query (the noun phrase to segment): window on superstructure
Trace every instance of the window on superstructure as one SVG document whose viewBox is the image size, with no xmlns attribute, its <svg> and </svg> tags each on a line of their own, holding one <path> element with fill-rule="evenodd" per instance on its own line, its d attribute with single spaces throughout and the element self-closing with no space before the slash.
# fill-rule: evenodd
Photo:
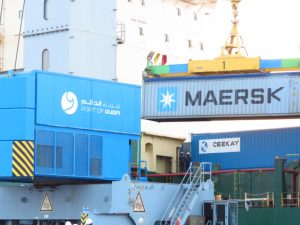
<svg viewBox="0 0 300 225">
<path fill-rule="evenodd" d="M 195 21 L 198 20 L 198 17 L 197 13 L 194 13 L 194 19 Z"/>
<path fill-rule="evenodd" d="M 49 68 L 49 51 L 48 49 L 44 49 L 42 52 L 42 70 L 48 70 Z"/>
<path fill-rule="evenodd" d="M 170 40 L 169 39 L 169 35 L 168 34 L 164 34 L 164 38 L 165 42 L 169 42 Z"/>
<path fill-rule="evenodd" d="M 49 4 L 49 0 L 44 0 L 44 9 L 43 14 L 44 20 L 48 20 L 48 16 Z"/>
<path fill-rule="evenodd" d="M 192 40 L 188 40 L 188 47 L 191 48 L 192 48 Z"/>
<path fill-rule="evenodd" d="M 144 36 L 144 31 L 142 27 L 139 27 L 139 34 L 140 36 Z"/>
<path fill-rule="evenodd" d="M 181 16 L 181 9 L 179 8 L 177 8 L 177 15 L 180 16 Z"/>
<path fill-rule="evenodd" d="M 23 10 L 19 10 L 18 15 L 19 19 L 23 18 L 22 17 Z"/>
<path fill-rule="evenodd" d="M 203 42 L 201 42 L 199 44 L 200 46 L 200 50 L 203 51 L 204 50 L 204 46 Z"/>
</svg>

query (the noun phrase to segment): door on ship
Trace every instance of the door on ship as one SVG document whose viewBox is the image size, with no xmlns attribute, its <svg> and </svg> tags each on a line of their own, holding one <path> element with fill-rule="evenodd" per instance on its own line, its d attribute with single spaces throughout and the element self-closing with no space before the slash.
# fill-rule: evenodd
<svg viewBox="0 0 300 225">
<path fill-rule="evenodd" d="M 211 202 L 205 202 L 203 207 L 205 219 L 205 224 L 214 225 L 238 225 L 238 207 L 237 202 L 229 201 L 215 201 Z"/>
<path fill-rule="evenodd" d="M 226 221 L 227 219 L 226 207 L 226 203 L 215 203 L 214 206 L 214 223 L 212 224 L 217 225 L 227 225 Z"/>
</svg>

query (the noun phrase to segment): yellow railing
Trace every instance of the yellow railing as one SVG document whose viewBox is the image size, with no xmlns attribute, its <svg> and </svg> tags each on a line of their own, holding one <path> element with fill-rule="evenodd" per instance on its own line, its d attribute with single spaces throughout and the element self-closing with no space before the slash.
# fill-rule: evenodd
<svg viewBox="0 0 300 225">
<path fill-rule="evenodd" d="M 293 192 L 295 193 L 287 192 L 283 192 L 285 193 L 281 193 L 281 203 L 282 207 L 300 207 L 300 192 Z"/>
<path fill-rule="evenodd" d="M 265 207 L 267 208 L 274 207 L 274 193 L 267 192 L 265 193 L 255 194 L 245 193 L 244 196 L 244 201 L 247 202 L 251 202 L 253 208 L 254 207 Z"/>
<path fill-rule="evenodd" d="M 267 192 L 265 193 L 254 194 L 248 193 L 236 193 L 234 198 L 233 199 L 231 195 L 221 194 L 222 198 L 220 199 L 220 197 L 217 199 L 216 197 L 216 200 L 220 200 L 223 199 L 234 200 L 238 202 L 239 207 L 244 208 L 244 207 L 261 208 L 273 208 L 274 206 L 274 193 L 272 192 Z"/>
</svg>

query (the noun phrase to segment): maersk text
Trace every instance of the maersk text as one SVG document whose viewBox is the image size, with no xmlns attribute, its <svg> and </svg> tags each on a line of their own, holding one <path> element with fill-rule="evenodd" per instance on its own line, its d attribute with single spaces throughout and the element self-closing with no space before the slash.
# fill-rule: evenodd
<svg viewBox="0 0 300 225">
<path fill-rule="evenodd" d="M 281 102 L 279 94 L 285 87 L 280 87 L 276 89 L 270 88 L 265 88 L 243 89 L 233 89 L 219 90 L 217 91 L 213 90 L 209 90 L 205 92 L 200 90 L 195 93 L 197 94 L 193 94 L 187 90 L 185 93 L 185 106 L 189 106 L 189 105 L 193 106 L 198 105 L 198 106 L 202 105 L 204 106 L 209 104 L 218 105 L 233 105 L 246 104 L 244 105 L 251 104 L 266 104 L 264 103 L 270 104 L 275 101 Z"/>
</svg>

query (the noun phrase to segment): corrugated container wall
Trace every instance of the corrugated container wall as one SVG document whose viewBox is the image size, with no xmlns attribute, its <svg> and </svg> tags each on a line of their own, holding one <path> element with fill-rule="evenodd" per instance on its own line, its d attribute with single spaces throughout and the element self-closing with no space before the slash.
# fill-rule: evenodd
<svg viewBox="0 0 300 225">
<path fill-rule="evenodd" d="M 140 86 L 112 82 L 38 71 L 33 72 L 0 78 L 0 127 L 0 147 L 2 152 L 0 162 L 0 179 L 35 179 L 43 177 L 60 178 L 113 180 L 120 179 L 124 173 L 128 173 L 128 165 L 133 145 L 140 140 Z"/>
<path fill-rule="evenodd" d="M 259 168 L 274 168 L 275 157 L 287 157 L 288 154 L 300 154 L 300 144 L 299 140 L 300 136 L 300 128 L 287 128 L 283 129 L 278 129 L 262 130 L 248 131 L 224 133 L 194 134 L 192 136 L 192 161 L 204 162 L 211 162 L 214 164 L 219 165 L 221 169 L 236 169 Z M 293 158 L 289 158 L 289 160 L 293 160 Z"/>
<path fill-rule="evenodd" d="M 294 116 L 300 114 L 300 72 L 294 73 L 282 73 L 274 74 L 266 73 L 245 75 L 200 76 L 172 78 L 160 78 L 144 79 L 143 88 L 143 118 L 147 119 L 160 121 L 167 120 L 179 120 L 205 119 L 238 117 Z"/>
</svg>

